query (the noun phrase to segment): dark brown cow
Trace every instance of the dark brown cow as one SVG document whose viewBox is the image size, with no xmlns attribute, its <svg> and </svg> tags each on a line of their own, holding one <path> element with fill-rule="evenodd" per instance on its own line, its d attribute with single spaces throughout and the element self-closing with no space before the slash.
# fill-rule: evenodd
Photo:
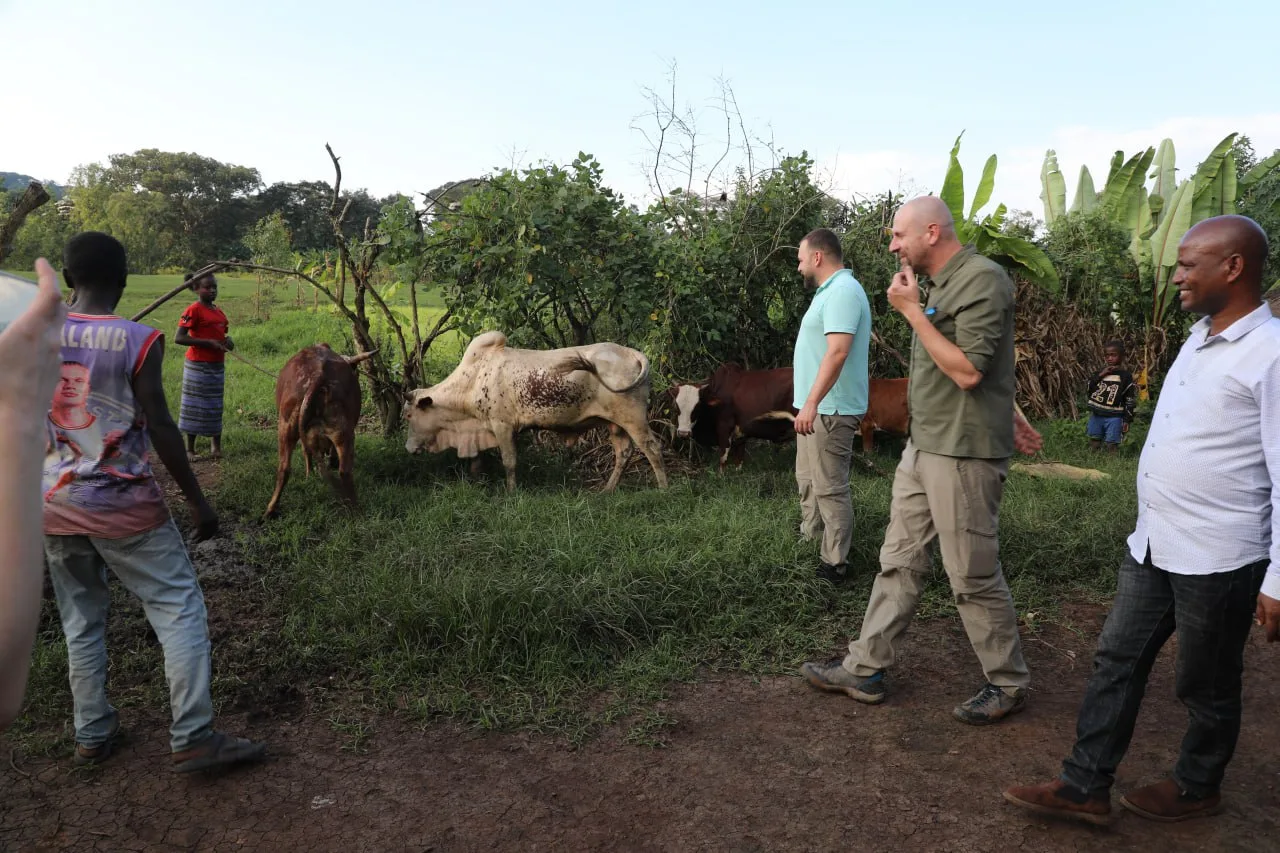
<svg viewBox="0 0 1280 853">
<path fill-rule="evenodd" d="M 719 366 L 706 383 L 699 385 L 681 385 L 676 388 L 675 400 L 678 413 L 677 436 L 691 437 L 708 447 L 713 441 L 719 452 L 719 465 L 722 469 L 731 454 L 737 466 L 742 464 L 746 438 L 757 438 L 775 442 L 784 442 L 794 437 L 793 417 L 797 411 L 792 405 L 793 371 L 790 367 L 765 370 L 746 370 L 733 362 Z"/>
<path fill-rule="evenodd" d="M 343 503 L 352 508 L 357 504 L 353 473 L 355 452 L 354 433 L 361 411 L 361 389 L 355 365 L 369 358 L 373 353 L 367 352 L 351 357 L 336 354 L 326 342 L 300 350 L 286 363 L 277 380 L 276 392 L 279 462 L 275 489 L 265 514 L 269 518 L 279 514 L 281 496 L 289 476 L 293 448 L 301 441 L 306 474 L 310 474 L 313 456 L 318 467 L 327 457 L 329 470 L 325 473 L 332 480 L 332 468 L 337 467 L 338 481 L 334 484 Z"/>
<path fill-rule="evenodd" d="M 873 379 L 870 382 L 868 410 L 861 423 L 861 432 L 864 453 L 870 453 L 874 446 L 874 434 L 877 430 L 901 436 L 907 435 L 909 427 L 909 415 L 907 390 L 908 382 L 907 378 L 889 379 Z"/>
</svg>

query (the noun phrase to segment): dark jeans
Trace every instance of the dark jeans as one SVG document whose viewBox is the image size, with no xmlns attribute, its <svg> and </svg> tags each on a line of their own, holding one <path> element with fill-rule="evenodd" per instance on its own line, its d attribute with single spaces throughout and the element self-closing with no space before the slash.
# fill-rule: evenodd
<svg viewBox="0 0 1280 853">
<path fill-rule="evenodd" d="M 1128 555 L 1120 570 L 1116 597 L 1100 636 L 1094 666 L 1077 720 L 1077 739 L 1071 755 L 1064 761 L 1062 780 L 1083 792 L 1107 791 L 1113 783 L 1114 774 L 1129 745 L 1150 671 L 1159 651 L 1172 634 L 1177 631 L 1176 695 L 1188 709 L 1190 721 L 1173 776 L 1183 790 L 1199 798 L 1217 793 L 1236 745 L 1241 723 L 1243 652 L 1256 608 L 1256 600 L 1269 562 L 1261 561 L 1230 572 L 1194 576 L 1169 573 L 1152 565 L 1149 555 L 1142 565 Z"/>
</svg>

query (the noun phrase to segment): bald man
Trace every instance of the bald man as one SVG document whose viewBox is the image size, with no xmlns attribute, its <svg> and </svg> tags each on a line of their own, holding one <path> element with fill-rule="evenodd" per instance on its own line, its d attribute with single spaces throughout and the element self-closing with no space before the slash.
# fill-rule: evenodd
<svg viewBox="0 0 1280 853">
<path fill-rule="evenodd" d="M 814 688 L 841 693 L 866 704 L 879 704 L 886 697 L 885 672 L 893 665 L 901 638 L 912 620 L 931 567 L 930 546 L 936 537 L 962 622 L 987 679 L 977 694 L 953 709 L 958 721 L 975 725 L 993 724 L 1024 708 L 1030 678 L 1019 640 L 1016 612 L 998 559 L 998 510 L 1013 450 L 1036 452 L 1041 438 L 1015 411 L 1014 285 L 1002 267 L 959 242 L 948 207 L 937 197 L 921 197 L 904 204 L 895 217 L 890 247 L 902 264 L 887 292 L 891 305 L 910 323 L 914 333 L 909 386 L 910 436 L 895 474 L 888 528 L 860 635 L 843 658 L 803 664 L 802 673 Z M 922 305 L 916 272 L 927 274 L 933 282 Z"/>
<path fill-rule="evenodd" d="M 1059 778 L 1046 784 L 1009 788 L 1004 794 L 1007 801 L 1038 813 L 1098 823 L 1109 822 L 1114 774 L 1128 747 L 1151 668 L 1162 646 L 1177 634 L 1176 692 L 1191 718 L 1171 777 L 1124 794 L 1121 806 L 1147 819 L 1169 822 L 1212 814 L 1221 809 L 1220 787 L 1240 731 L 1243 652 L 1253 618 L 1263 626 L 1268 643 L 1280 640 L 1280 325 L 1262 299 L 1262 268 L 1268 252 L 1265 234 L 1253 220 L 1240 216 L 1221 216 L 1201 221 L 1182 237 L 1174 279 L 1183 309 L 1201 314 L 1165 379 L 1138 467 L 1138 517 L 1118 579 L 1118 589 L 1098 643 L 1093 669 L 1077 719 L 1076 741 Z"/>
</svg>

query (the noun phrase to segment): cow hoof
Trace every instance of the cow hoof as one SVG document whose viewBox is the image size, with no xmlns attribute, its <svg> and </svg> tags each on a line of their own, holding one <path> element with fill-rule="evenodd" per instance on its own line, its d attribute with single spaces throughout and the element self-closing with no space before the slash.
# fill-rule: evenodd
<svg viewBox="0 0 1280 853">
<path fill-rule="evenodd" d="M 274 520 L 279 518 L 281 514 L 279 507 L 269 509 L 265 512 L 262 518 L 265 521 Z"/>
</svg>

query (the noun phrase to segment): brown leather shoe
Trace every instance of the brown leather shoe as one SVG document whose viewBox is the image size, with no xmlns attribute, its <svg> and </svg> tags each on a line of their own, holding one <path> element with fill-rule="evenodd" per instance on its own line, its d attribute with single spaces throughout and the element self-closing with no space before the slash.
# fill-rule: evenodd
<svg viewBox="0 0 1280 853">
<path fill-rule="evenodd" d="M 1126 794 L 1120 800 L 1121 805 L 1128 810 L 1146 819 L 1162 822 L 1177 822 L 1193 818 L 1209 816 L 1221 812 L 1221 798 L 1219 793 L 1205 798 L 1195 798 L 1182 791 L 1174 779 L 1166 779 L 1160 782 L 1137 789 Z"/>
<path fill-rule="evenodd" d="M 1110 824 L 1111 806 L 1109 793 L 1087 794 L 1071 787 L 1060 779 L 1038 785 L 1010 787 L 1002 794 L 1008 802 L 1038 814 L 1102 825 Z"/>
</svg>

